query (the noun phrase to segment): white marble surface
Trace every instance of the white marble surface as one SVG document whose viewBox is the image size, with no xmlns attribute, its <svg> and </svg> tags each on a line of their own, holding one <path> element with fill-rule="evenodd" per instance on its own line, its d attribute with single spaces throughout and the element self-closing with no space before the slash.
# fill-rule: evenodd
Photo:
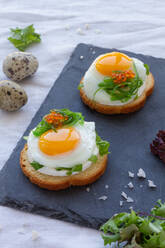
<svg viewBox="0 0 165 248">
<path fill-rule="evenodd" d="M 165 2 L 161 0 L 126 0 L 128 1 L 118 0 L 114 1 L 108 0 L 59 0 L 37 0 L 39 1 L 29 0 L 24 1 L 18 0 L 0 0 L 0 69 L 3 60 L 7 54 L 17 50 L 8 42 L 9 28 L 22 27 L 29 25 L 33 23 L 36 29 L 42 36 L 42 43 L 35 45 L 27 50 L 37 56 L 40 64 L 39 69 L 35 76 L 24 81 L 21 84 L 27 92 L 29 100 L 27 105 L 21 110 L 14 113 L 0 112 L 0 168 L 2 168 L 17 142 L 28 125 L 57 77 L 68 59 L 72 51 L 77 44 L 81 42 L 88 43 L 104 47 L 123 49 L 155 56 L 165 58 Z M 99 232 L 59 221 L 24 213 L 5 207 L 0 207 L 0 235 L 0 247 L 5 248 L 21 247 L 30 248 L 72 248 L 76 247 L 83 248 L 100 248 L 104 246 L 101 238 Z M 39 237 L 36 241 L 32 239 L 32 230 L 38 231 Z M 7 79 L 1 69 L 0 71 L 0 79 Z M 89 29 L 87 29 L 85 24 L 89 24 Z M 78 32 L 79 27 L 82 32 Z M 27 223 L 26 227 L 22 226 Z"/>
</svg>

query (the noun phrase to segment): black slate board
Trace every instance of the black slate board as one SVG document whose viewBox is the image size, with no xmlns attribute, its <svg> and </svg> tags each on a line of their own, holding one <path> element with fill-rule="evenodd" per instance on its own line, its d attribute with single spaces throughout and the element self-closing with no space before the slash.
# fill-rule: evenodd
<svg viewBox="0 0 165 248">
<path fill-rule="evenodd" d="M 158 198 L 165 200 L 165 194 L 163 189 L 165 188 L 165 167 L 162 162 L 151 154 L 149 148 L 149 144 L 155 136 L 158 129 L 165 129 L 164 99 L 165 97 L 165 60 L 124 51 L 131 57 L 137 57 L 149 65 L 155 78 L 156 84 L 153 95 L 147 101 L 143 109 L 135 113 L 127 115 L 107 116 L 92 111 L 81 102 L 77 88 L 80 80 L 94 59 L 99 55 L 106 52 L 111 52 L 113 49 L 106 49 L 84 44 L 79 44 L 73 53 L 68 63 L 65 67 L 32 121 L 24 135 L 27 135 L 32 128 L 34 128 L 41 119 L 50 109 L 67 107 L 74 111 L 81 111 L 85 116 L 87 121 L 95 121 L 99 135 L 111 142 L 111 153 L 109 157 L 108 167 L 104 175 L 96 182 L 90 186 L 90 192 L 86 192 L 86 187 L 73 187 L 69 189 L 57 192 L 53 192 L 42 189 L 30 183 L 28 179 L 24 176 L 19 166 L 19 156 L 25 142 L 23 139 L 20 140 L 0 174 L 0 204 L 16 208 L 22 210 L 76 223 L 91 227 L 96 228 L 115 213 L 121 211 L 127 211 L 131 205 L 137 210 L 148 211 L 153 205 Z M 147 180 L 142 181 L 136 177 L 132 180 L 135 186 L 134 191 L 124 187 L 131 180 L 128 176 L 128 170 L 136 173 L 140 167 L 144 168 L 148 179 L 152 179 L 157 185 L 157 190 L 151 190 L 147 185 Z M 122 190 L 124 191 L 136 201 L 130 204 L 125 203 L 122 209 L 119 205 Z M 98 200 L 101 195 L 109 196 L 106 201 Z M 105 184 L 109 185 L 109 189 L 105 189 Z M 80 56 L 84 56 L 84 60 L 80 60 Z"/>
</svg>

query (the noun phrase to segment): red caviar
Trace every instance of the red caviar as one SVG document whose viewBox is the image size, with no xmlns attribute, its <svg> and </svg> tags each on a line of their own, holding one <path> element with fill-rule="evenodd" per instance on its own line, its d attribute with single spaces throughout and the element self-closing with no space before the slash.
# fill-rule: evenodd
<svg viewBox="0 0 165 248">
<path fill-rule="evenodd" d="M 116 83 L 118 84 L 124 82 L 128 79 L 134 78 L 135 76 L 134 71 L 133 73 L 130 69 L 129 71 L 121 72 L 116 72 L 112 73 L 112 74 L 111 76 L 115 84 Z"/>
<path fill-rule="evenodd" d="M 56 127 L 62 126 L 63 122 L 67 120 L 68 118 L 67 116 L 63 116 L 63 115 L 54 111 L 52 111 L 52 112 L 44 117 L 45 121 L 50 124 L 51 124 Z"/>
</svg>

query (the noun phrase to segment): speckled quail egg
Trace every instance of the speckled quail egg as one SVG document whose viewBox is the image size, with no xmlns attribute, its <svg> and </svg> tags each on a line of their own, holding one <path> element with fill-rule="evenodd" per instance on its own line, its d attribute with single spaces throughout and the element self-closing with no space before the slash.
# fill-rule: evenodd
<svg viewBox="0 0 165 248">
<path fill-rule="evenodd" d="M 26 104 L 28 97 L 27 99 L 27 95 L 25 91 L 21 86 L 16 83 L 12 81 L 4 80 L 5 81 L 0 81 L 0 109 L 6 110 L 9 111 L 15 111 L 19 109 Z"/>
<path fill-rule="evenodd" d="M 36 72 L 39 64 L 38 65 L 38 61 L 36 57 L 30 53 L 22 52 L 13 52 L 6 57 L 3 63 L 3 71 L 6 75 L 9 78 L 14 81 L 18 81 L 18 82 L 27 77 L 30 76 Z"/>
</svg>

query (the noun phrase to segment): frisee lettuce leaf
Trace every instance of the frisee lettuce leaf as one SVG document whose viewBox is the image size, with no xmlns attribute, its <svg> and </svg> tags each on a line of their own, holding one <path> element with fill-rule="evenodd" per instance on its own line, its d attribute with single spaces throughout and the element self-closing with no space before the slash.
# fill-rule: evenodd
<svg viewBox="0 0 165 248">
<path fill-rule="evenodd" d="M 99 158 L 95 155 L 93 155 L 87 160 L 90 161 L 93 163 L 96 163 L 98 159 Z"/>
<path fill-rule="evenodd" d="M 62 126 L 72 126 L 78 123 L 81 125 L 85 124 L 84 123 L 84 118 L 81 113 L 77 112 L 73 112 L 68 109 L 64 109 L 58 110 L 60 109 L 50 110 L 52 111 L 57 111 L 55 112 L 62 114 L 60 115 L 66 116 L 69 118 L 63 122 Z M 51 129 L 54 129 L 52 130 L 56 131 L 56 128 L 52 125 L 46 122 L 43 117 L 42 121 L 37 125 L 37 126 L 33 132 L 33 135 L 37 137 L 41 136 L 43 133 Z"/>
<path fill-rule="evenodd" d="M 11 31 L 11 35 L 8 39 L 15 47 L 21 51 L 25 51 L 28 46 L 33 43 L 39 42 L 41 41 L 40 34 L 36 33 L 35 32 L 35 28 L 34 30 L 33 24 L 22 29 L 18 28 L 18 27 L 14 29 L 10 29 Z"/>
<path fill-rule="evenodd" d="M 102 140 L 100 136 L 96 133 L 96 145 L 98 146 L 99 150 L 99 154 L 102 156 L 109 153 L 108 150 L 110 145 L 108 141 Z"/>
<path fill-rule="evenodd" d="M 128 242 L 123 246 L 126 248 L 132 248 L 136 247 L 139 248 L 165 248 L 165 203 L 163 203 L 159 200 L 156 205 L 149 214 L 143 213 L 137 213 L 133 210 L 129 213 L 120 213 L 114 216 L 108 220 L 105 224 L 101 226 L 100 230 L 103 232 L 102 237 L 104 241 L 104 245 L 110 245 L 114 242 L 118 241 L 118 248 L 121 243 L 125 241 Z"/>
</svg>

